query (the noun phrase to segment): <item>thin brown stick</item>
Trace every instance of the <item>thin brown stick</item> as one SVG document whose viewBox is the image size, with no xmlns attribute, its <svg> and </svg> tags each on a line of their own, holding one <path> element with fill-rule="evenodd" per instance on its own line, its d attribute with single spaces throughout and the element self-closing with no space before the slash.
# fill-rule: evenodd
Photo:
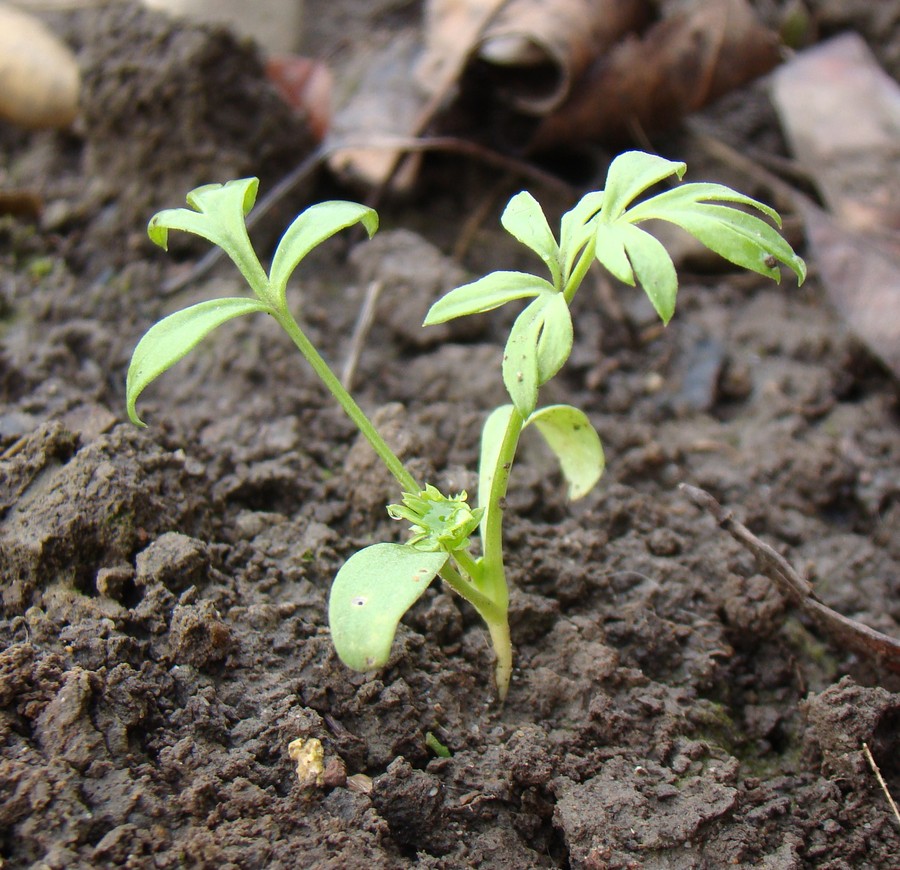
<svg viewBox="0 0 900 870">
<path fill-rule="evenodd" d="M 462 262 L 474 240 L 478 231 L 495 208 L 498 199 L 504 189 L 508 189 L 510 180 L 507 174 L 489 189 L 463 223 L 458 234 L 450 257 L 457 262 Z"/>
<path fill-rule="evenodd" d="M 341 382 L 346 390 L 352 391 L 356 371 L 365 341 L 372 324 L 377 306 L 377 301 L 383 287 L 383 282 L 376 280 L 369 284 L 352 334 L 350 349 L 342 369 Z"/>
<path fill-rule="evenodd" d="M 753 554 L 761 572 L 771 579 L 798 609 L 809 617 L 820 629 L 845 648 L 883 665 L 894 672 L 900 673 L 900 642 L 857 621 L 841 615 L 824 604 L 816 597 L 812 584 L 800 576 L 777 551 L 754 535 L 709 493 L 702 489 L 682 483 L 678 486 L 696 506 L 711 513 L 718 525 Z"/>
<path fill-rule="evenodd" d="M 877 764 L 866 742 L 862 743 L 864 753 L 871 768 L 890 806 L 899 825 L 900 825 L 900 811 L 889 790 Z"/>
</svg>

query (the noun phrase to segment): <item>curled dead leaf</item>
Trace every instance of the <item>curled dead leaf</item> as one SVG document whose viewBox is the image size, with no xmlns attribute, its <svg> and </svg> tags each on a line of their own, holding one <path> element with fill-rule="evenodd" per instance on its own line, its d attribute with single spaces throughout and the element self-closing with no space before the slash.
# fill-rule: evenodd
<svg viewBox="0 0 900 870">
<path fill-rule="evenodd" d="M 77 115 L 80 85 L 80 75 L 74 54 L 34 16 L 4 4 L 0 4 L 0 117 L 18 126 L 30 129 L 67 127 Z"/>
<path fill-rule="evenodd" d="M 778 36 L 761 24 L 746 0 L 704 0 L 690 4 L 651 27 L 642 37 L 629 37 L 591 67 L 563 106 L 543 121 L 532 142 L 532 151 L 585 141 L 622 142 L 637 128 L 651 131 L 665 128 L 722 95 L 773 69 L 779 61 Z"/>
<path fill-rule="evenodd" d="M 486 29 L 477 46 L 475 55 L 501 98 L 517 110 L 530 114 L 544 114 L 558 107 L 568 95 L 573 85 L 596 58 L 602 56 L 625 34 L 643 27 L 651 17 L 647 0 L 554 0 L 550 11 L 546 0 L 511 0 Z"/>
</svg>

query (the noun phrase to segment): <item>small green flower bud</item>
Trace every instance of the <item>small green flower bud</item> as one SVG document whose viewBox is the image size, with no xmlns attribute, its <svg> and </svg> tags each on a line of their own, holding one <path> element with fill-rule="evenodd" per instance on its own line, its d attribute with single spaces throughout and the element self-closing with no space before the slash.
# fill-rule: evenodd
<svg viewBox="0 0 900 870">
<path fill-rule="evenodd" d="M 468 547 L 470 534 L 477 528 L 483 514 L 483 509 L 471 509 L 467 502 L 467 495 L 465 491 L 450 497 L 444 495 L 434 486 L 427 484 L 424 490 L 417 493 L 403 493 L 403 505 L 390 505 L 386 508 L 391 518 L 410 521 L 412 537 L 407 543 L 417 549 L 430 552 L 442 551 L 451 553 Z"/>
</svg>

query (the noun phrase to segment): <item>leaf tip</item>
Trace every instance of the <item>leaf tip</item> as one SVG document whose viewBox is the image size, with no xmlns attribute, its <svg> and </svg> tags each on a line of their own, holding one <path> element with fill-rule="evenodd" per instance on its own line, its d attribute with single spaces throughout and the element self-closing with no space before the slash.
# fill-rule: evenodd
<svg viewBox="0 0 900 870">
<path fill-rule="evenodd" d="M 147 424 L 139 417 L 135 406 L 137 396 L 127 402 L 127 415 L 132 424 L 133 424 L 139 428 L 148 428 Z"/>
<path fill-rule="evenodd" d="M 149 237 L 152 242 L 163 249 L 167 251 L 168 228 L 158 222 L 161 214 L 162 213 L 158 213 L 151 218 L 148 224 L 147 231 Z"/>
<path fill-rule="evenodd" d="M 371 239 L 379 229 L 379 217 L 377 213 L 374 209 L 369 209 L 363 216 L 361 221 L 367 233 L 369 239 Z"/>
</svg>

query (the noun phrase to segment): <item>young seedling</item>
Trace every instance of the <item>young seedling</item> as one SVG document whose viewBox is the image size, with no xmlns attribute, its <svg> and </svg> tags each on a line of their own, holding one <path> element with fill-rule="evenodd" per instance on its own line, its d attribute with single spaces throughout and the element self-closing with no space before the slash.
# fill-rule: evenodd
<svg viewBox="0 0 900 870">
<path fill-rule="evenodd" d="M 500 219 L 508 232 L 543 259 L 549 277 L 500 270 L 451 291 L 431 306 L 425 326 L 488 311 L 518 300 L 531 300 L 514 322 L 503 354 L 502 377 L 511 401 L 489 413 L 482 432 L 476 507 L 470 506 L 466 492 L 448 496 L 430 484 L 420 485 L 393 452 L 308 339 L 287 308 L 286 289 L 289 277 L 309 250 L 342 229 L 361 222 L 371 237 L 378 227 L 376 213 L 352 202 L 332 201 L 312 206 L 293 221 L 277 246 L 268 275 L 251 246 L 244 220 L 256 199 L 256 178 L 197 188 L 186 197 L 190 209 L 168 209 L 153 216 L 147 232 L 164 249 L 169 229 L 192 232 L 221 247 L 235 262 L 254 294 L 202 302 L 166 317 L 147 332 L 134 350 L 127 378 L 127 410 L 132 422 L 142 426 L 134 405 L 142 390 L 221 324 L 245 313 L 268 313 L 280 324 L 396 479 L 401 489 L 401 503 L 386 506 L 390 517 L 410 523 L 411 536 L 403 543 L 377 543 L 353 554 L 336 575 L 329 598 L 329 623 L 337 654 L 350 668 L 366 672 L 386 664 L 400 619 L 438 575 L 477 610 L 487 626 L 496 656 L 495 677 L 499 697 L 506 698 L 512 669 L 512 650 L 507 616 L 509 595 L 504 566 L 502 525 L 505 496 L 521 432 L 533 425 L 556 455 L 571 498 L 587 495 L 603 473 L 604 456 L 600 438 L 584 412 L 567 404 L 538 407 L 538 390 L 560 370 L 572 352 L 573 326 L 569 307 L 592 262 L 597 260 L 622 282 L 642 287 L 665 324 L 675 311 L 677 275 L 663 244 L 637 225 L 652 218 L 674 222 L 732 263 L 778 280 L 780 262 L 804 280 L 805 266 L 773 226 L 746 208 L 779 222 L 778 216 L 770 207 L 720 184 L 681 184 L 635 204 L 635 199 L 656 183 L 685 173 L 686 165 L 633 150 L 620 156 L 610 165 L 605 190 L 586 194 L 562 219 L 558 241 L 535 198 L 523 191 L 512 198 Z M 481 553 L 472 544 L 477 532 Z"/>
</svg>

